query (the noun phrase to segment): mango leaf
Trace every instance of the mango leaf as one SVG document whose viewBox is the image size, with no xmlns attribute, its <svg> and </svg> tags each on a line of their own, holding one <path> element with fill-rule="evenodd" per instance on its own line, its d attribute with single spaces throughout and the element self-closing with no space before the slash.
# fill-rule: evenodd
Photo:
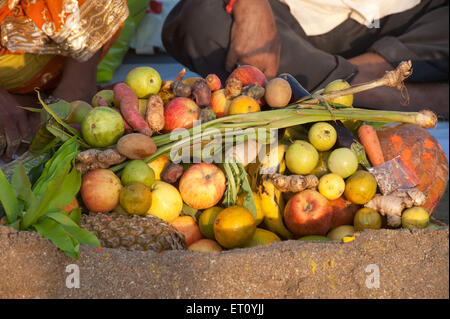
<svg viewBox="0 0 450 319">
<path fill-rule="evenodd" d="M 77 208 L 68 213 L 65 214 L 69 216 L 78 226 L 80 224 L 81 218 L 81 208 Z"/>
<path fill-rule="evenodd" d="M 30 181 L 26 173 L 26 171 L 21 162 L 16 167 L 12 176 L 11 185 L 16 193 L 16 197 L 21 200 L 25 203 L 24 209 L 26 210 L 34 198 L 34 194 L 32 193 Z"/>
<path fill-rule="evenodd" d="M 13 224 L 18 219 L 20 211 L 19 210 L 19 205 L 13 187 L 9 183 L 6 177 L 0 168 L 0 202 L 2 205 L 8 220 L 8 224 Z"/>
<path fill-rule="evenodd" d="M 248 181 L 247 174 L 245 170 L 245 169 L 241 163 L 236 164 L 239 170 L 240 174 L 240 178 L 242 182 L 241 185 L 241 192 L 245 192 L 243 206 L 247 208 L 253 215 L 256 220 L 257 216 L 257 213 L 252 190 L 250 185 Z"/>
<path fill-rule="evenodd" d="M 59 224 L 55 220 L 48 218 L 43 218 L 40 222 L 33 225 L 34 229 L 43 237 L 48 239 L 60 249 L 64 252 L 69 256 L 78 259 L 79 251 L 73 241 L 69 236 L 65 229 Z"/>
<path fill-rule="evenodd" d="M 52 219 L 58 223 L 75 239 L 80 243 L 98 247 L 100 246 L 100 242 L 95 235 L 88 231 L 79 227 L 71 218 L 64 214 L 60 212 L 51 212 L 53 213 L 48 213 L 44 216 Z"/>
<path fill-rule="evenodd" d="M 79 191 L 81 186 L 81 173 L 75 168 L 73 164 L 72 169 L 68 175 L 64 179 L 59 191 L 56 196 L 52 201 L 49 209 L 62 208 L 73 200 Z"/>
<path fill-rule="evenodd" d="M 42 174 L 33 186 L 33 192 L 35 198 L 30 205 L 29 209 L 24 213 L 22 227 L 26 229 L 35 223 L 48 211 L 52 201 L 56 196 L 67 175 L 72 168 L 72 164 L 78 152 L 78 146 L 75 137 L 65 143 L 60 147 L 46 164 Z"/>
<path fill-rule="evenodd" d="M 223 202 L 222 202 L 225 207 L 234 206 L 236 202 L 238 195 L 238 191 L 236 187 L 236 183 L 234 177 L 233 172 L 230 166 L 230 163 L 223 163 L 222 166 L 224 172 L 226 177 L 226 189 L 223 198 Z"/>
</svg>

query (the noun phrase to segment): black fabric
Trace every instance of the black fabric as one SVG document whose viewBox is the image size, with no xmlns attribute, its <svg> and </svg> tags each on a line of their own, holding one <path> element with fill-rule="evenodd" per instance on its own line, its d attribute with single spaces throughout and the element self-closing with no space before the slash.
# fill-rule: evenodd
<svg viewBox="0 0 450 319">
<path fill-rule="evenodd" d="M 349 79 L 356 74 L 357 70 L 347 59 L 368 51 L 377 52 L 395 67 L 401 60 L 412 59 L 414 72 L 410 82 L 448 81 L 448 1 L 434 0 L 423 0 L 420 4 L 409 10 L 383 18 L 379 22 L 379 27 L 369 28 L 350 19 L 347 20 L 326 34 L 308 37 L 295 18 L 291 15 L 288 7 L 277 0 L 270 0 L 281 42 L 281 55 L 279 73 L 290 73 L 309 91 L 319 88 L 338 78 Z M 232 23 L 232 17 L 225 10 L 224 0 L 182 0 L 174 7 L 164 23 L 162 41 L 168 53 L 191 70 L 205 76 L 210 73 L 216 73 L 223 81 L 228 75 L 224 68 Z"/>
</svg>

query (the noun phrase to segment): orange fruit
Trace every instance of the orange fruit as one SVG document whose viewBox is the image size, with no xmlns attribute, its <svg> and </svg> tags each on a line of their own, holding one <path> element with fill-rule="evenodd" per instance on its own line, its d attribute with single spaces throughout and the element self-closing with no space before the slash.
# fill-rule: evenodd
<svg viewBox="0 0 450 319">
<path fill-rule="evenodd" d="M 356 213 L 354 217 L 354 229 L 358 231 L 360 231 L 366 229 L 380 229 L 382 225 L 382 217 L 377 211 L 370 208 L 360 208 Z"/>
<path fill-rule="evenodd" d="M 229 107 L 229 111 L 228 113 L 229 115 L 246 113 L 255 112 L 259 112 L 260 110 L 260 106 L 256 100 L 250 97 L 245 95 L 241 95 L 233 99 Z"/>
<path fill-rule="evenodd" d="M 250 240 L 245 244 L 245 247 L 253 247 L 263 245 L 268 245 L 274 242 L 275 241 L 281 241 L 281 239 L 274 233 L 268 230 L 260 228 L 256 228 L 256 230 L 254 234 Z"/>
<path fill-rule="evenodd" d="M 149 209 L 151 205 L 152 201 L 152 194 L 150 189 L 143 184 L 135 182 L 123 187 L 120 193 L 120 204 L 127 213 L 131 214 L 142 215 L 146 213 Z"/>
<path fill-rule="evenodd" d="M 242 206 L 232 206 L 225 209 L 218 214 L 215 220 L 213 229 L 216 241 L 222 246 L 226 248 L 230 248 L 243 247 L 253 236 L 256 230 L 256 224 L 252 213 L 246 208 Z"/>
<path fill-rule="evenodd" d="M 180 216 L 176 218 L 169 224 L 174 227 L 181 233 L 185 236 L 186 245 L 189 246 L 195 242 L 203 238 L 203 237 L 197 224 L 193 217 L 189 216 Z"/>
</svg>

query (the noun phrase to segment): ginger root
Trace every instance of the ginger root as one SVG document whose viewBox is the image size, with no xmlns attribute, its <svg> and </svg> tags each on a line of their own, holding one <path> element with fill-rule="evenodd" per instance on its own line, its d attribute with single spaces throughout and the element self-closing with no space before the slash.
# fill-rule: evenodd
<svg viewBox="0 0 450 319">
<path fill-rule="evenodd" d="M 164 112 L 164 103 L 162 99 L 159 95 L 151 95 L 147 102 L 146 110 L 145 119 L 152 131 L 157 132 L 161 131 L 164 127 L 165 123 Z"/>
<path fill-rule="evenodd" d="M 226 80 L 225 87 L 225 96 L 229 99 L 231 99 L 238 96 L 242 93 L 242 87 L 243 87 L 242 83 L 238 78 L 234 77 L 230 77 Z"/>
<path fill-rule="evenodd" d="M 288 176 L 276 173 L 269 175 L 269 177 L 276 188 L 283 192 L 292 192 L 294 193 L 302 191 L 306 189 L 316 188 L 319 182 L 317 176 L 313 175 L 292 175 Z"/>
<path fill-rule="evenodd" d="M 76 162 L 75 167 L 83 174 L 84 174 L 91 170 L 103 168 L 108 168 L 114 165 L 119 164 L 126 160 L 127 158 L 119 153 L 116 149 L 107 149 L 102 151 L 95 149 L 89 149 L 78 154 L 76 158 Z"/>
<path fill-rule="evenodd" d="M 414 188 L 410 188 L 408 189 L 400 189 L 392 193 L 387 195 L 383 195 L 377 194 L 367 203 L 364 206 L 378 211 L 382 216 L 386 215 L 387 219 L 387 224 L 392 227 L 401 227 L 401 217 L 402 213 L 406 208 L 410 208 L 414 206 L 422 206 L 426 201 L 426 195 L 420 191 Z"/>
</svg>

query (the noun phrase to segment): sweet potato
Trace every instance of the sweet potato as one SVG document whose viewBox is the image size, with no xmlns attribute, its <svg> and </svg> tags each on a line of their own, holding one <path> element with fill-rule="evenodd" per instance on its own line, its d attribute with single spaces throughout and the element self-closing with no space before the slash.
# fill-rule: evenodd
<svg viewBox="0 0 450 319">
<path fill-rule="evenodd" d="M 144 159 L 149 156 L 155 153 L 157 148 L 153 140 L 148 136 L 143 134 L 137 133 L 133 133 L 122 136 L 117 143 L 117 151 L 121 154 L 125 156 L 130 159 Z"/>
<path fill-rule="evenodd" d="M 141 114 L 139 112 L 139 103 L 138 98 L 135 92 L 129 87 L 124 83 L 119 83 L 114 86 L 114 94 L 120 105 L 120 109 L 121 113 L 125 120 L 132 128 L 138 132 L 148 136 L 151 136 L 153 133 Z"/>
</svg>

